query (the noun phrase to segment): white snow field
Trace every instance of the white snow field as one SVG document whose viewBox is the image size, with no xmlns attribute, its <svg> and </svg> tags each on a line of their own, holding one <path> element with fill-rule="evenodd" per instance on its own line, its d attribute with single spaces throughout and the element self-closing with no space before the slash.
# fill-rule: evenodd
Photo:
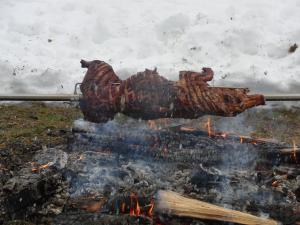
<svg viewBox="0 0 300 225">
<path fill-rule="evenodd" d="M 79 62 L 81 58 L 89 60 L 100 59 L 110 63 L 122 79 L 143 69 L 157 67 L 161 75 L 173 80 L 177 79 L 179 70 L 200 70 L 203 66 L 212 67 L 215 72 L 215 77 L 211 85 L 246 86 L 256 91 L 267 92 L 281 91 L 286 92 L 300 92 L 300 48 L 293 53 L 288 52 L 289 47 L 295 43 L 300 44 L 300 0 L 206 0 L 59 0 L 0 0 L 0 75 L 1 83 L 0 94 L 21 93 L 71 93 L 75 83 L 82 80 L 85 70 L 80 68 Z"/>
</svg>

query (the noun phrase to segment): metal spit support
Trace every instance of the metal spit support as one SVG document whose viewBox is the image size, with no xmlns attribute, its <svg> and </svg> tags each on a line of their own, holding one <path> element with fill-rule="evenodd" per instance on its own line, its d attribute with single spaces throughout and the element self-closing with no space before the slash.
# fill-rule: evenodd
<svg viewBox="0 0 300 225">
<path fill-rule="evenodd" d="M 82 96 L 80 92 L 80 87 L 81 83 L 76 83 L 74 87 L 74 93 L 72 94 L 34 94 L 26 95 L 28 94 L 14 95 L 0 95 L 0 101 L 54 101 L 73 102 L 78 102 Z"/>
<path fill-rule="evenodd" d="M 41 95 L 35 94 L 37 95 L 0 95 L 0 101 L 62 101 L 67 102 L 65 101 L 75 102 L 80 100 L 82 96 L 81 94 L 47 94 L 49 95 L 43 94 L 39 94 Z M 281 94 L 283 95 L 277 94 L 273 94 L 267 95 L 269 94 L 265 95 L 264 94 L 265 100 L 266 101 L 300 101 L 300 94 Z"/>
<path fill-rule="evenodd" d="M 23 95 L 0 95 L 0 101 L 54 101 L 73 102 L 77 102 L 81 99 L 82 95 L 80 92 L 80 87 L 81 83 L 76 83 L 74 89 L 74 93 L 72 94 L 45 94 Z M 264 94 L 265 101 L 300 101 L 300 94 Z"/>
<path fill-rule="evenodd" d="M 69 102 L 79 101 L 81 97 L 81 95 L 77 94 L 63 94 L 59 95 L 59 94 L 48 95 L 44 95 L 40 94 L 42 95 L 12 95 L 0 96 L 0 101 L 71 101 Z"/>
<path fill-rule="evenodd" d="M 265 94 L 264 97 L 265 97 L 265 101 L 300 101 L 300 94 Z"/>
</svg>

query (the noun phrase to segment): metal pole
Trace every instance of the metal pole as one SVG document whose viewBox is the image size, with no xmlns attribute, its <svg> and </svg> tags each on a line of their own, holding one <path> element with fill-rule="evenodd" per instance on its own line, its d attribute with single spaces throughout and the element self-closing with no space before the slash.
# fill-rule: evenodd
<svg viewBox="0 0 300 225">
<path fill-rule="evenodd" d="M 79 101 L 80 99 L 80 95 L 76 94 L 58 94 L 44 95 L 40 94 L 42 95 L 11 95 L 1 96 L 0 94 L 0 101 Z"/>
<path fill-rule="evenodd" d="M 0 101 L 79 101 L 81 97 L 81 95 L 77 94 L 52 94 L 50 95 L 11 95 L 1 96 L 0 94 Z M 266 101 L 300 101 L 300 94 L 265 94 L 264 96 Z"/>
<path fill-rule="evenodd" d="M 265 101 L 300 101 L 300 94 L 266 94 L 264 95 Z"/>
</svg>

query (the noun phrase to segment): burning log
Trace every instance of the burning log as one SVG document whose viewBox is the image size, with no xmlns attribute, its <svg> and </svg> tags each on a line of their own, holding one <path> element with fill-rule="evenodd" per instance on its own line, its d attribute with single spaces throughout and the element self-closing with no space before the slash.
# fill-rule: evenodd
<svg viewBox="0 0 300 225">
<path fill-rule="evenodd" d="M 161 210 L 171 214 L 179 216 L 196 218 L 222 221 L 231 222 L 242 224 L 255 225 L 259 224 L 270 225 L 275 225 L 280 224 L 274 220 L 259 217 L 249 214 L 233 210 L 228 209 L 218 206 L 197 200 L 192 199 L 184 197 L 174 192 L 168 191 L 159 191 L 158 196 L 158 203 L 156 206 L 156 210 Z"/>
<path fill-rule="evenodd" d="M 73 145 L 73 151 L 81 151 L 83 145 L 87 149 L 98 151 L 103 151 L 107 150 L 121 154 L 131 155 L 143 157 L 148 157 L 170 161 L 186 161 L 196 163 L 203 163 L 211 166 L 222 163 L 225 159 L 228 164 L 232 161 L 239 161 L 238 157 L 246 158 L 245 163 L 253 166 L 253 160 L 257 162 L 262 160 L 265 165 L 271 163 L 277 165 L 283 162 L 297 163 L 294 159 L 294 151 L 288 144 L 262 139 L 254 139 L 250 137 L 236 135 L 232 134 L 226 134 L 219 132 L 212 132 L 181 126 L 169 127 L 165 129 L 157 130 L 153 130 L 143 126 L 130 124 L 124 125 L 119 124 L 114 121 L 104 124 L 97 124 L 81 121 L 77 121 L 73 127 L 74 136 Z M 286 150 L 291 148 L 291 154 L 286 154 Z M 237 160 L 232 159 L 233 154 Z"/>
<path fill-rule="evenodd" d="M 102 61 L 96 60 L 89 62 L 81 59 L 81 66 L 88 69 L 81 86 L 83 97 L 80 103 L 85 119 L 94 122 L 105 122 L 113 118 L 116 113 L 120 112 L 131 117 L 145 119 L 170 118 L 197 118 L 207 114 L 223 116 L 234 116 L 252 107 L 265 104 L 263 95 L 246 95 L 250 91 L 245 88 L 210 87 L 207 82 L 212 80 L 214 73 L 210 68 L 203 68 L 203 72 L 184 71 L 180 71 L 179 76 L 179 81 L 174 82 L 166 79 L 158 74 L 157 70 L 147 70 L 138 73 L 125 80 L 121 80 L 115 73 L 110 65 Z"/>
</svg>

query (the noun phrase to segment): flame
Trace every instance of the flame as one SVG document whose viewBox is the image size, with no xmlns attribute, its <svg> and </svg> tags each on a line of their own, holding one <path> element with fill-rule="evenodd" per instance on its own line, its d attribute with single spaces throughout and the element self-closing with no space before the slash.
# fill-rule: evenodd
<svg viewBox="0 0 300 225">
<path fill-rule="evenodd" d="M 258 144 L 257 141 L 253 140 L 252 139 L 251 144 L 256 145 Z"/>
<path fill-rule="evenodd" d="M 49 162 L 46 164 L 39 165 L 38 163 L 34 162 L 31 163 L 32 167 L 32 170 L 31 168 L 32 172 L 40 171 L 38 170 L 44 169 L 49 167 L 54 163 L 50 162 Z"/>
<path fill-rule="evenodd" d="M 151 199 L 149 211 L 148 209 L 147 214 L 149 217 L 152 217 L 152 214 L 154 206 L 154 201 L 155 200 Z"/>
<path fill-rule="evenodd" d="M 129 211 L 130 216 L 135 216 L 135 213 L 133 205 L 133 199 L 134 195 L 132 192 L 130 195 L 130 213 Z"/>
<path fill-rule="evenodd" d="M 206 123 L 205 124 L 206 129 L 207 127 L 208 136 L 211 137 L 213 136 L 212 124 L 211 119 L 209 116 L 208 119 Z"/>
<path fill-rule="evenodd" d="M 240 143 L 243 143 L 244 141 L 245 136 L 244 138 L 244 136 L 240 136 Z"/>
<path fill-rule="evenodd" d="M 278 187 L 279 183 L 276 179 L 275 181 L 273 181 L 271 185 L 273 186 L 271 187 Z"/>
<path fill-rule="evenodd" d="M 121 212 L 124 213 L 125 213 L 125 208 L 126 206 L 125 202 L 122 202 L 121 207 Z"/>
<path fill-rule="evenodd" d="M 297 148 L 295 140 L 293 140 L 293 157 L 296 163 L 298 163 L 297 160 L 297 156 L 296 152 Z"/>
<path fill-rule="evenodd" d="M 139 216 L 141 211 L 138 200 L 136 197 L 136 202 L 135 215 L 138 216 Z"/>
<path fill-rule="evenodd" d="M 138 199 L 138 196 L 132 193 L 130 195 L 130 213 L 129 211 L 130 216 L 140 216 L 141 212 L 141 210 Z M 124 206 L 123 205 L 121 206 L 124 207 L 124 211 L 125 211 L 125 204 L 124 202 Z M 123 213 L 123 210 L 122 211 Z"/>
</svg>

